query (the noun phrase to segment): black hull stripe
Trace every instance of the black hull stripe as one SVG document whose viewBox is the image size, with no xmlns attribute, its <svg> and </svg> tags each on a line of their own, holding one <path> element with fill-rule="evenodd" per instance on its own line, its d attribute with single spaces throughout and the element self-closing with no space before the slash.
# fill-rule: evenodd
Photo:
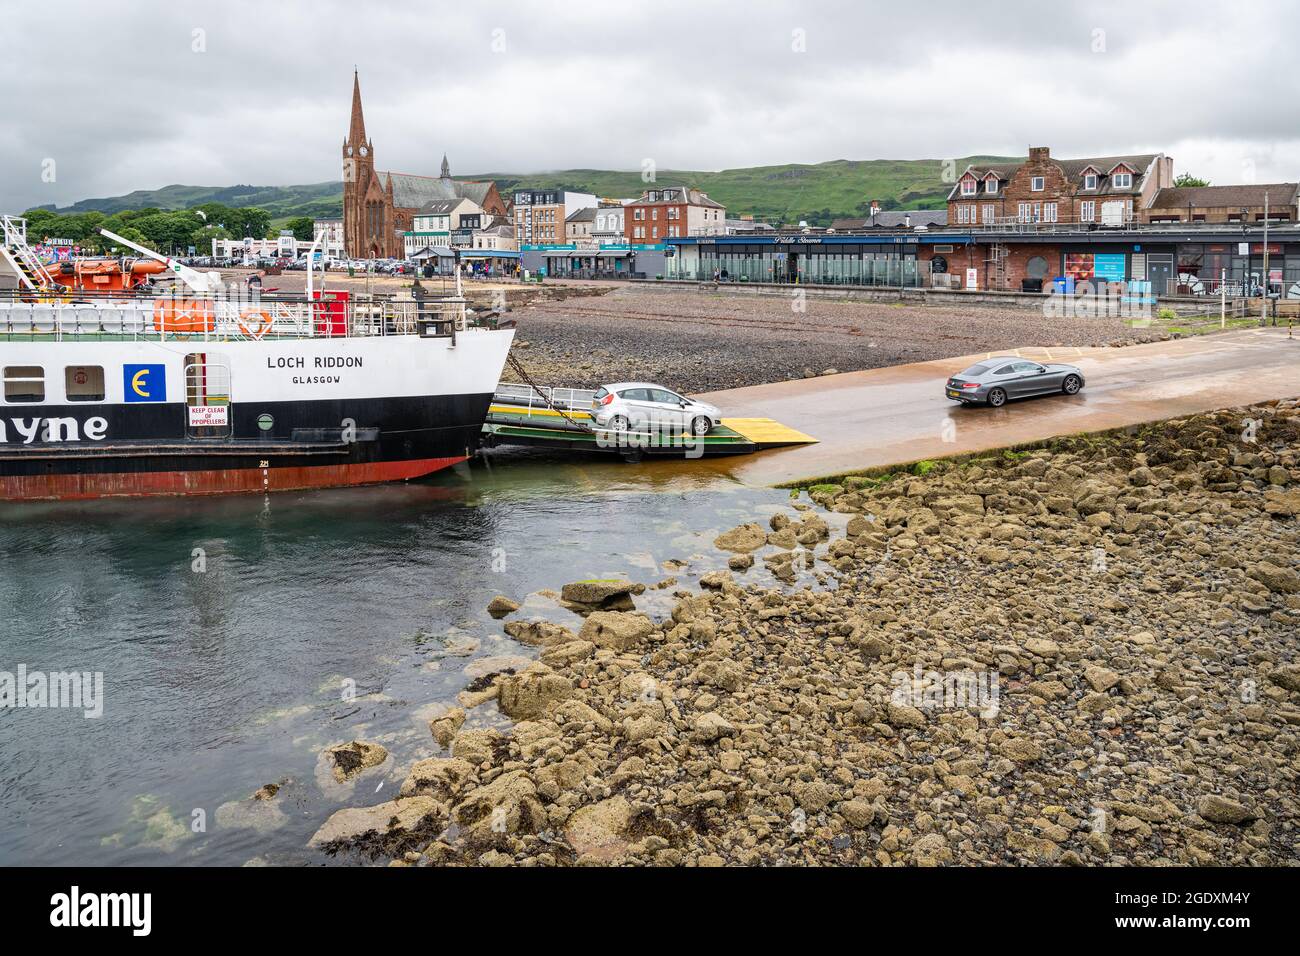
<svg viewBox="0 0 1300 956">
<path fill-rule="evenodd" d="M 491 394 L 249 403 L 232 405 L 233 440 L 185 438 L 185 405 L 163 404 L 48 406 L 0 406 L 0 419 L 7 431 L 8 443 L 0 443 L 0 476 L 174 472 L 220 469 L 268 468 L 389 462 L 466 456 L 478 448 Z M 80 430 L 88 418 L 100 417 L 108 422 L 104 440 L 23 445 L 10 419 L 76 418 Z M 347 443 L 289 441 L 295 429 L 339 430 L 349 418 L 360 432 L 377 438 Z M 261 415 L 271 415 L 275 426 L 266 434 L 257 427 Z"/>
</svg>

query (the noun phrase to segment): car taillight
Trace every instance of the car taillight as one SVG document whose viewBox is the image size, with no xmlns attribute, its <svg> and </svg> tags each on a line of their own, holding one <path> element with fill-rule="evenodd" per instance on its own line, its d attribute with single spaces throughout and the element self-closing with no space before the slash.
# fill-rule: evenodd
<svg viewBox="0 0 1300 956">
<path fill-rule="evenodd" d="M 614 398 L 613 392 L 605 396 L 598 401 L 601 406 L 610 404 Z"/>
<path fill-rule="evenodd" d="M 964 389 L 973 389 L 979 387 L 979 383 L 964 383 L 960 386 Z"/>
</svg>

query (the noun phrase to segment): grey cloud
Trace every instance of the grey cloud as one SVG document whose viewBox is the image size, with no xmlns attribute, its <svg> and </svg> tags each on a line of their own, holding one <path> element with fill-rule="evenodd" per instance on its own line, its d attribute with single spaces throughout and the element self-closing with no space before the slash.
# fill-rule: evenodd
<svg viewBox="0 0 1300 956">
<path fill-rule="evenodd" d="M 490 4 L 301 2 L 154 4 L 130 15 L 106 3 L 66 0 L 56 31 L 36 4 L 12 5 L 0 39 L 0 80 L 10 92 L 0 117 L 0 211 L 181 183 L 212 185 L 298 183 L 337 178 L 354 64 L 360 68 L 367 122 L 381 167 L 431 173 L 446 150 L 457 173 L 585 167 L 637 169 L 645 157 L 665 168 L 716 168 L 838 159 L 947 157 L 978 153 L 1021 154 L 1030 143 L 1050 145 L 1059 156 L 1166 148 L 1182 168 L 1230 182 L 1252 161 L 1258 181 L 1297 177 L 1300 78 L 1286 67 L 1300 12 L 1287 2 L 1232 5 L 1205 2 L 1046 4 L 1024 0 L 896 4 L 822 0 L 665 0 L 652 4 L 496 2 Z M 57 182 L 41 182 L 41 162 L 57 161 Z M 806 53 L 792 50 L 794 30 L 804 31 Z M 505 52 L 491 51 L 496 30 L 504 31 Z M 207 52 L 193 53 L 195 31 L 201 29 Z M 1104 31 L 1105 52 L 1093 52 L 1097 30 Z"/>
</svg>

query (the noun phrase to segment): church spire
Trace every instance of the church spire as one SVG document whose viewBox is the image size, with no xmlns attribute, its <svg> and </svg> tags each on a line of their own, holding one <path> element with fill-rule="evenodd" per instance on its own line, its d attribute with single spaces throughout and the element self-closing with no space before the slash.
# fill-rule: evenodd
<svg viewBox="0 0 1300 956">
<path fill-rule="evenodd" d="M 451 176 L 448 158 L 445 153 L 442 160 L 441 171 L 440 175 L 442 179 L 450 179 Z"/>
<path fill-rule="evenodd" d="M 357 72 L 354 68 L 354 84 L 348 141 L 355 146 L 366 143 L 366 138 L 359 83 L 359 77 Z"/>
</svg>

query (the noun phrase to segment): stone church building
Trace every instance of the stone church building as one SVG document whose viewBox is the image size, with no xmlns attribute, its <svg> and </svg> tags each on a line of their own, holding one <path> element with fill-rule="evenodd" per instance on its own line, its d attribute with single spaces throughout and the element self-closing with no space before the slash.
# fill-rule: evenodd
<svg viewBox="0 0 1300 956">
<path fill-rule="evenodd" d="M 448 161 L 444 154 L 440 177 L 429 177 L 375 169 L 373 143 L 366 135 L 358 78 L 355 72 L 349 132 L 342 146 L 343 166 L 343 226 L 346 255 L 356 258 L 401 258 L 403 254 L 403 233 L 411 229 L 414 216 L 430 202 L 462 198 L 471 200 L 490 214 L 505 217 L 508 210 L 493 181 L 463 181 L 452 179 Z"/>
</svg>

